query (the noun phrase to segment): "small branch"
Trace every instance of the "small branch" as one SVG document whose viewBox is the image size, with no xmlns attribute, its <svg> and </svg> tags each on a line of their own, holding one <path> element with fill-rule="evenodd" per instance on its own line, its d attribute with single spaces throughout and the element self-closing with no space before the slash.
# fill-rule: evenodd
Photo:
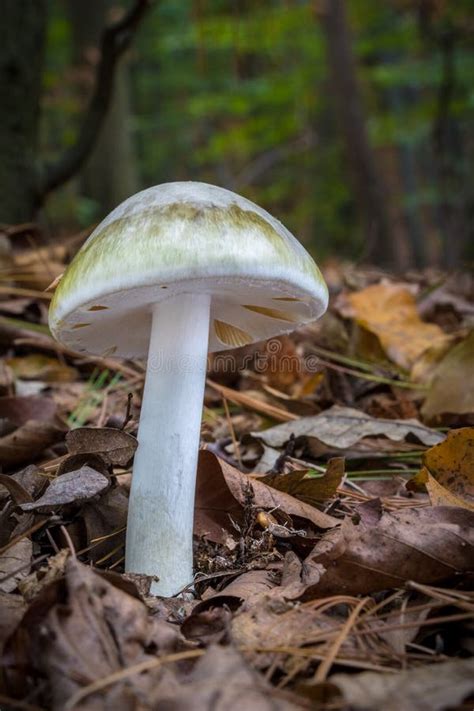
<svg viewBox="0 0 474 711">
<path fill-rule="evenodd" d="M 136 0 L 130 10 L 117 22 L 106 28 L 102 33 L 100 50 L 101 54 L 97 69 L 94 90 L 84 117 L 76 143 L 55 163 L 46 168 L 45 174 L 40 182 L 40 201 L 50 192 L 68 180 L 77 173 L 92 151 L 102 126 L 112 99 L 116 67 L 120 57 L 130 45 L 137 28 L 154 0 Z"/>
</svg>

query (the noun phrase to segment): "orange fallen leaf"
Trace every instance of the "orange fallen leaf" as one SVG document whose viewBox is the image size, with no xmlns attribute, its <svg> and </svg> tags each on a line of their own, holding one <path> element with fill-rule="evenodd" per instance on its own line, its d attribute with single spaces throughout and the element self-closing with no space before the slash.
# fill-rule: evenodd
<svg viewBox="0 0 474 711">
<path fill-rule="evenodd" d="M 474 428 L 466 428 L 450 431 L 445 440 L 426 451 L 423 456 L 423 467 L 419 474 L 412 481 L 414 486 L 421 483 L 425 485 L 430 497 L 432 505 L 442 505 L 459 506 L 474 511 Z"/>
<path fill-rule="evenodd" d="M 359 325 L 377 336 L 385 352 L 394 363 L 407 370 L 411 368 L 424 351 L 449 339 L 444 333 L 439 326 L 422 321 L 418 313 L 415 299 L 407 287 L 402 284 L 393 284 L 385 282 L 368 287 L 349 296 L 349 300 L 354 312 L 355 319 Z"/>
</svg>

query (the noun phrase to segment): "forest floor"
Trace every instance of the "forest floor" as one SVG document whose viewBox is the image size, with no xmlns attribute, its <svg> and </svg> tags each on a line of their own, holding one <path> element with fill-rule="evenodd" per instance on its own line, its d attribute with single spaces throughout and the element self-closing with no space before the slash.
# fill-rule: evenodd
<svg viewBox="0 0 474 711">
<path fill-rule="evenodd" d="M 1 709 L 194 709 L 320 709 L 411 710 L 472 709 L 474 701 L 474 594 L 472 586 L 474 525 L 474 279 L 467 274 L 415 273 L 398 276 L 335 262 L 325 267 L 332 303 L 324 319 L 289 336 L 235 351 L 231 371 L 215 356 L 210 362 L 206 392 L 195 513 L 195 591 L 168 600 L 149 596 L 150 579 L 123 574 L 127 505 L 144 373 L 143 363 L 79 355 L 54 342 L 47 329 L 48 288 L 84 235 L 64 240 L 52 248 L 31 246 L 27 225 L 11 236 L 16 250 L 2 258 L 0 284 L 0 643 L 2 651 Z"/>
</svg>

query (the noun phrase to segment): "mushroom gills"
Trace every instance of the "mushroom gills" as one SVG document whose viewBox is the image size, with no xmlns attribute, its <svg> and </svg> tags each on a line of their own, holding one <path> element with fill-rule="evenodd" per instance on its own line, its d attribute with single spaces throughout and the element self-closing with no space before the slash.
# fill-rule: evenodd
<svg viewBox="0 0 474 711">
<path fill-rule="evenodd" d="M 286 311 L 271 308 L 263 306 L 253 305 L 249 305 L 247 304 L 242 307 L 248 310 L 267 317 L 280 320 L 285 321 L 292 323 L 300 321 L 300 316 Z"/>
<path fill-rule="evenodd" d="M 233 325 L 217 319 L 214 319 L 214 331 L 219 341 L 225 345 L 233 347 L 239 347 L 250 344 L 254 340 L 249 333 Z"/>
</svg>

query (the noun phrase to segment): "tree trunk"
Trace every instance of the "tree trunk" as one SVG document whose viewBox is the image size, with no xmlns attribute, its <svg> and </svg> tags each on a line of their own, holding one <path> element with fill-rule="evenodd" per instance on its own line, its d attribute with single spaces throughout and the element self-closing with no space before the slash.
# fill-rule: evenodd
<svg viewBox="0 0 474 711">
<path fill-rule="evenodd" d="M 82 194 L 97 203 L 102 211 L 109 211 L 124 199 L 139 190 L 136 157 L 130 131 L 130 93 L 129 70 L 126 56 L 120 60 L 116 70 L 112 102 L 95 146 L 81 173 L 80 189 Z M 72 27 L 75 62 L 79 65 L 87 63 L 89 53 L 98 47 L 101 33 L 109 19 L 108 14 L 113 4 L 108 0 L 83 0 L 80 4 L 75 0 L 69 0 L 69 13 Z"/>
<path fill-rule="evenodd" d="M 38 187 L 39 183 L 37 153 L 41 85 L 47 14 L 47 0 L 0 0 L 0 170 L 0 222 L 10 224 L 18 223 L 32 219 L 39 202 Z"/>
<path fill-rule="evenodd" d="M 367 257 L 379 264 L 393 266 L 396 261 L 392 231 L 386 209 L 386 191 L 369 141 L 364 118 L 363 105 L 356 74 L 356 65 L 346 12 L 345 0 L 327 0 L 323 17 L 323 26 L 325 31 L 327 44 L 327 55 L 331 81 L 331 90 L 334 96 L 336 112 L 345 146 L 352 178 L 354 194 L 363 223 L 368 242 Z"/>
</svg>

